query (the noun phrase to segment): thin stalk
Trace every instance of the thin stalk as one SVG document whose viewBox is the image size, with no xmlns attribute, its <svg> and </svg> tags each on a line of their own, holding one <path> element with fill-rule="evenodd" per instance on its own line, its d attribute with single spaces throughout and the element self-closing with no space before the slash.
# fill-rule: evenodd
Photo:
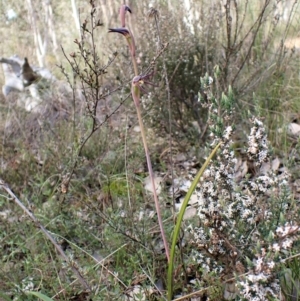
<svg viewBox="0 0 300 301">
<path fill-rule="evenodd" d="M 138 70 L 136 58 L 136 54 L 135 41 L 131 31 L 128 28 L 128 33 L 130 34 L 125 34 L 125 36 L 127 40 L 131 56 L 132 64 L 133 64 L 134 72 L 135 76 L 138 76 Z"/>
<path fill-rule="evenodd" d="M 134 101 L 135 103 L 137 114 L 143 142 L 144 149 L 146 157 L 147 165 L 152 186 L 153 190 L 153 195 L 159 224 L 160 230 L 164 245 L 166 256 L 169 263 L 170 258 L 169 251 L 168 243 L 165 235 L 161 216 L 158 198 L 155 185 L 153 169 L 152 170 L 152 165 L 146 139 L 145 131 L 141 115 L 140 105 L 139 98 L 138 101 Z"/>
<path fill-rule="evenodd" d="M 138 76 L 139 75 L 138 70 L 137 63 L 135 55 L 135 51 L 134 53 L 131 53 L 132 62 L 134 69 L 135 76 Z"/>
<path fill-rule="evenodd" d="M 122 34 L 126 38 L 130 52 L 135 76 L 132 81 L 132 95 L 136 108 L 138 119 L 139 124 L 145 152 L 149 175 L 153 190 L 154 199 L 160 230 L 164 245 L 166 255 L 168 262 L 170 258 L 169 253 L 169 249 L 167 241 L 165 235 L 161 215 L 160 210 L 159 203 L 156 190 L 153 171 L 146 139 L 146 136 L 141 114 L 140 105 L 140 90 L 143 84 L 151 84 L 147 79 L 153 74 L 151 73 L 143 75 L 139 75 L 138 70 L 136 58 L 136 50 L 134 38 L 130 30 L 125 27 L 125 17 L 126 11 L 131 12 L 130 8 L 124 4 L 120 10 L 121 24 L 121 28 L 110 28 L 108 32 L 114 32 Z"/>
</svg>

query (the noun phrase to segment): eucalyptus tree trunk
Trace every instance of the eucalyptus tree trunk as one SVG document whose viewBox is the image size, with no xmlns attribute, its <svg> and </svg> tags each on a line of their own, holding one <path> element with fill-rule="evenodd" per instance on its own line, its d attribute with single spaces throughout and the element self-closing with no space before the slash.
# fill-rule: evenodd
<svg viewBox="0 0 300 301">
<path fill-rule="evenodd" d="M 44 66 L 44 60 L 46 52 L 47 46 L 47 40 L 42 38 L 40 31 L 40 29 L 38 25 L 38 18 L 35 10 L 32 4 L 32 0 L 26 0 L 27 2 L 28 13 L 29 21 L 31 25 L 33 33 L 35 48 L 35 50 L 38 62 L 40 67 Z"/>
<path fill-rule="evenodd" d="M 76 0 L 71 0 L 71 3 L 73 16 L 75 23 L 76 28 L 78 32 L 80 38 L 81 33 L 80 30 L 80 21 L 78 11 L 76 4 Z"/>
<path fill-rule="evenodd" d="M 53 10 L 51 4 L 51 0 L 44 0 L 45 14 L 46 25 L 48 26 L 47 29 L 49 30 L 49 34 L 51 38 L 53 49 L 52 49 L 54 54 L 56 57 L 57 59 L 57 53 L 58 47 L 55 29 L 54 25 Z"/>
<path fill-rule="evenodd" d="M 35 49 L 37 60 L 40 67 L 44 67 L 45 63 L 45 59 L 48 49 L 49 39 L 52 43 L 52 52 L 57 58 L 57 53 L 58 47 L 54 23 L 53 11 L 50 0 L 43 0 L 41 5 L 37 6 L 40 10 L 37 12 L 34 4 L 32 0 L 26 0 L 27 4 L 29 22 L 31 25 L 32 30 L 34 39 Z"/>
</svg>

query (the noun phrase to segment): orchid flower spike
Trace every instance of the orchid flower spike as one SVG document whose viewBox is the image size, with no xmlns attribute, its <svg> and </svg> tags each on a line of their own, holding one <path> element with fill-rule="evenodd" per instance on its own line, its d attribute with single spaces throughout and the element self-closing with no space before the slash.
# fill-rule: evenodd
<svg viewBox="0 0 300 301">
<path fill-rule="evenodd" d="M 124 29 L 125 25 L 125 17 L 126 11 L 129 11 L 127 12 L 132 13 L 131 9 L 126 5 L 122 5 L 120 9 L 120 13 L 121 25 Z"/>
<path fill-rule="evenodd" d="M 141 75 L 135 76 L 132 81 L 132 88 L 131 90 L 133 99 L 136 105 L 139 105 L 140 99 L 140 92 L 141 90 L 145 92 L 147 92 L 144 86 L 147 84 L 149 85 L 156 86 L 148 80 L 153 75 L 153 71 L 149 73 L 144 75 L 143 74 Z"/>
<path fill-rule="evenodd" d="M 126 39 L 128 43 L 130 51 L 132 56 L 135 57 L 135 42 L 133 36 L 128 29 L 124 28 L 120 28 L 112 29 L 114 28 L 109 28 L 109 33 L 114 32 L 122 34 Z"/>
<path fill-rule="evenodd" d="M 154 86 L 156 85 L 149 81 L 150 77 L 152 77 L 154 72 L 153 71 L 146 74 L 142 74 L 134 77 L 132 81 L 132 84 L 139 87 L 139 88 L 145 92 L 147 92 L 145 88 L 145 85 L 149 85 Z"/>
</svg>

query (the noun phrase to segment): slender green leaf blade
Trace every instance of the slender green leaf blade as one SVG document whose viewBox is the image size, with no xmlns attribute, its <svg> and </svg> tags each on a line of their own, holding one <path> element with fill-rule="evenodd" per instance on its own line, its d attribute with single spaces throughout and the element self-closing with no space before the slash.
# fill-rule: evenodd
<svg viewBox="0 0 300 301">
<path fill-rule="evenodd" d="M 54 300 L 47 296 L 39 292 L 28 291 L 27 293 L 26 291 L 26 294 L 33 295 L 44 301 L 54 301 Z"/>
<path fill-rule="evenodd" d="M 172 297 L 173 291 L 173 274 L 175 249 L 180 230 L 185 210 L 192 195 L 200 179 L 208 165 L 210 161 L 216 153 L 221 144 L 221 141 L 213 150 L 197 174 L 192 183 L 185 197 L 179 213 L 177 219 L 177 223 L 176 223 L 174 232 L 172 240 L 172 244 L 170 252 L 170 259 L 168 269 L 167 285 L 168 295 L 168 300 L 170 301 Z"/>
</svg>

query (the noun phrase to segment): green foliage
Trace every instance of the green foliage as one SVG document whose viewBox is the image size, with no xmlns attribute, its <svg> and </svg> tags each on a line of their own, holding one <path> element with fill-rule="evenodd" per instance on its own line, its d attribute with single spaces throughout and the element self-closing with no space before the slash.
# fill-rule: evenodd
<svg viewBox="0 0 300 301">
<path fill-rule="evenodd" d="M 222 299 L 223 280 L 231 277 L 235 264 L 220 255 L 215 262 L 228 268 L 222 279 L 215 273 L 206 273 L 205 264 L 196 264 L 193 255 L 199 244 L 192 244 L 190 233 L 179 231 L 200 225 L 204 218 L 181 221 L 195 184 L 204 169 L 196 176 L 177 217 L 168 205 L 174 202 L 164 185 L 159 198 L 167 238 L 173 239 L 170 265 L 165 260 L 152 199 L 145 190 L 143 180 L 147 170 L 132 100 L 127 100 L 130 96 L 130 83 L 134 73 L 126 43 L 120 43 L 119 37 L 107 33 L 108 27 L 119 22 L 115 14 L 121 3 L 108 4 L 98 3 L 95 15 L 91 14 L 92 7 L 81 1 L 77 2 L 84 27 L 80 35 L 72 24 L 73 17 L 69 2 L 52 0 L 52 6 L 58 45 L 63 45 L 64 53 L 54 49 L 49 27 L 43 18 L 47 16 L 46 7 L 35 7 L 37 29 L 48 34 L 49 43 L 44 62 L 58 78 L 68 82 L 70 87 L 65 100 L 59 89 L 52 91 L 51 100 L 61 104 L 43 114 L 25 111 L 16 106 L 17 94 L 9 100 L 1 99 L 0 128 L 2 143 L 0 150 L 1 177 L 46 228 L 70 259 L 67 263 L 24 212 L 2 192 L 0 198 L 0 298 L 7 300 L 45 300 L 47 295 L 56 300 L 88 299 L 99 300 L 121 300 L 128 297 L 135 285 L 140 286 L 149 294 L 148 299 L 165 300 L 166 288 L 170 299 L 176 293 L 192 292 L 197 288 L 212 299 Z M 299 49 L 285 46 L 286 41 L 294 41 L 299 22 L 292 14 L 288 22 L 273 16 L 279 2 L 274 0 L 262 2 L 256 1 L 225 2 L 231 6 L 227 13 L 218 1 L 193 1 L 189 10 L 179 1 L 156 1 L 159 33 L 153 18 L 146 18 L 147 3 L 133 0 L 133 15 L 126 20 L 136 39 L 136 55 L 139 69 L 145 71 L 154 66 L 153 82 L 155 86 L 149 88 L 149 93 L 141 93 L 141 117 L 151 129 L 147 130 L 151 159 L 156 161 L 155 171 L 162 172 L 163 184 L 182 176 L 182 164 L 169 155 L 185 153 L 187 159 L 196 156 L 204 167 L 212 147 L 210 134 L 219 139 L 223 136 L 228 124 L 225 115 L 231 114 L 232 122 L 237 130 L 234 143 L 228 151 L 234 150 L 236 156 L 245 163 L 245 135 L 250 127 L 250 114 L 262 117 L 276 156 L 290 158 L 288 167 L 292 174 L 291 181 L 299 178 L 299 143 L 285 131 L 291 121 L 299 122 Z M 272 207 L 273 218 L 266 223 L 257 214 L 257 223 L 252 230 L 240 217 L 232 228 L 238 231 L 230 243 L 241 237 L 243 243 L 238 244 L 241 263 L 248 272 L 257 266 L 253 250 L 258 254 L 264 246 L 267 250 L 266 261 L 275 255 L 267 249 L 276 240 L 276 229 L 292 220 L 299 221 L 299 208 L 288 186 L 278 195 L 268 196 L 268 202 L 258 204 Z M 37 65 L 38 58 L 32 56 L 36 49 L 27 4 L 16 2 L 9 3 L 19 16 L 14 21 L 7 18 L 7 5 L 0 4 L 1 35 L 4 42 L 1 56 L 26 55 Z M 294 241 L 294 249 L 274 257 L 276 264 L 284 257 L 296 256 L 276 267 L 275 278 L 288 270 L 293 283 L 299 280 L 298 241 Z M 93 289 L 89 293 L 79 284 L 73 269 L 74 265 Z M 255 179 L 256 167 L 243 178 L 243 185 Z M 253 234 L 264 238 L 264 242 L 246 245 Z M 220 200 L 220 208 L 225 212 L 229 205 L 223 196 Z M 159 44 L 169 45 L 157 56 Z M 214 74 L 214 83 L 210 82 L 209 74 Z M 298 15 L 299 6 L 293 8 Z M 169 113 L 168 98 L 172 106 Z M 170 85 L 164 84 L 167 76 Z M 220 167 L 220 161 L 213 166 Z"/>
</svg>

